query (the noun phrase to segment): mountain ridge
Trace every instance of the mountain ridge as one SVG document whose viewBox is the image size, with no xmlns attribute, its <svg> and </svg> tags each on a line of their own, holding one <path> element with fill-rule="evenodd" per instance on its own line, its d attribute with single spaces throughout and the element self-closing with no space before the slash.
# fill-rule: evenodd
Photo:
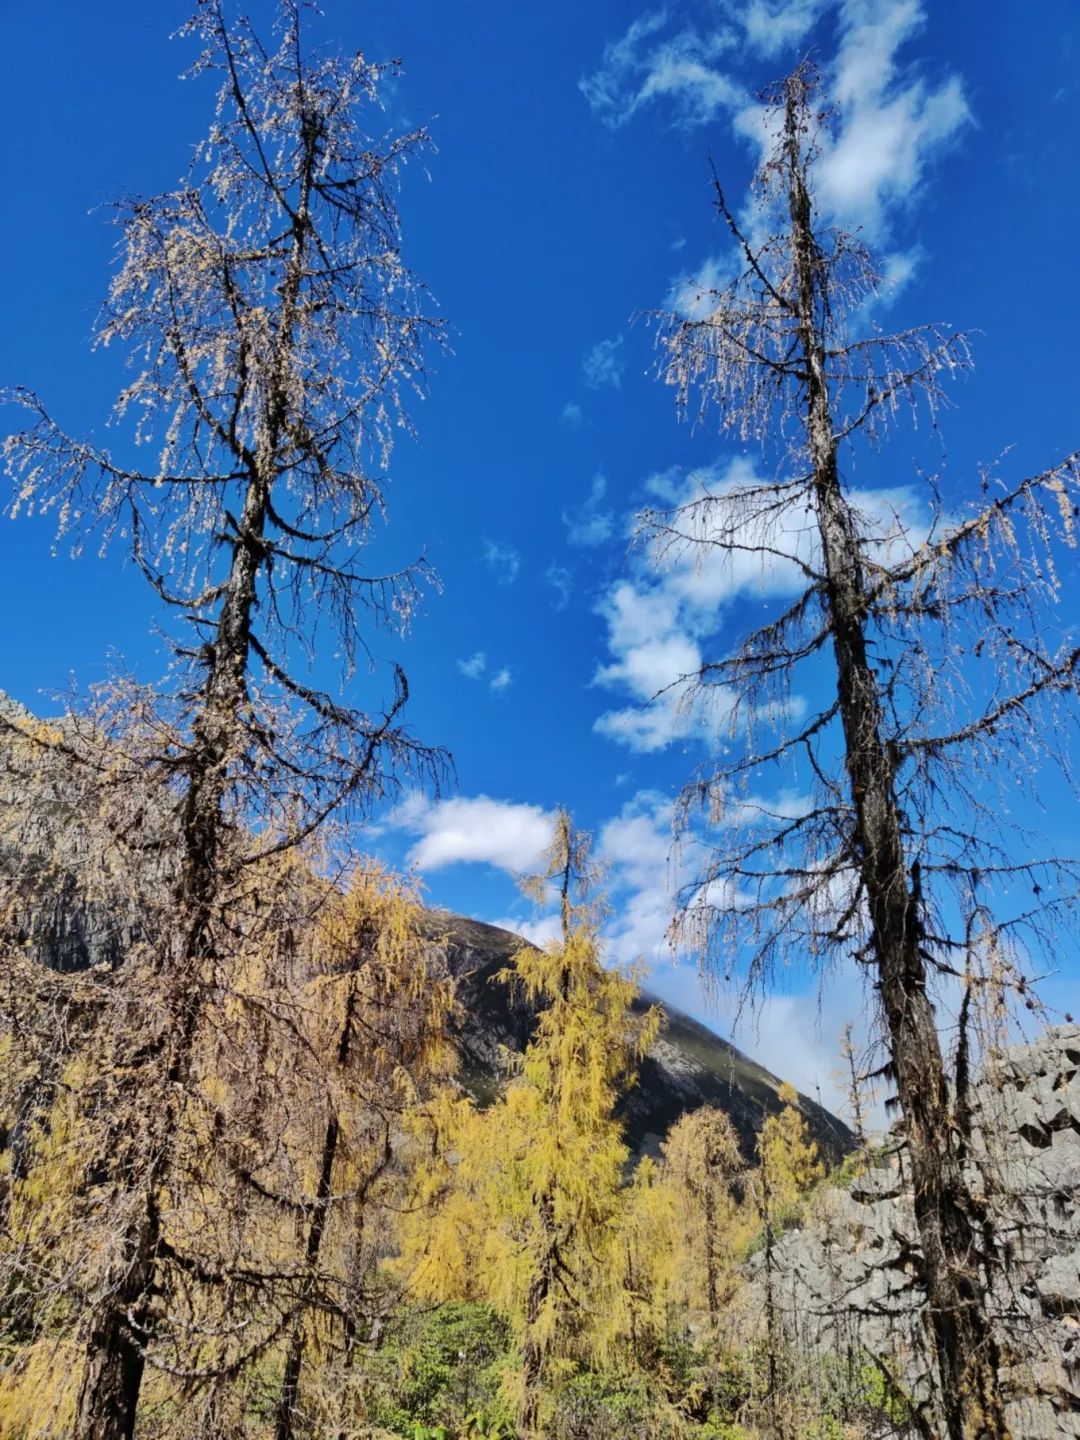
<svg viewBox="0 0 1080 1440">
<path fill-rule="evenodd" d="M 643 991 L 634 1005 L 639 1013 L 656 1003 L 663 1014 L 661 1032 L 640 1065 L 636 1083 L 621 1102 L 629 1144 L 636 1155 L 655 1151 L 673 1123 L 683 1114 L 705 1105 L 716 1105 L 731 1116 L 748 1162 L 755 1158 L 755 1137 L 765 1117 L 780 1110 L 779 1079 L 722 1037 L 681 1010 Z M 514 932 L 445 910 L 424 907 L 422 926 L 428 940 L 444 946 L 447 966 L 456 981 L 461 1017 L 455 1027 L 455 1040 L 461 1059 L 463 1084 L 481 1100 L 490 1099 L 506 1076 L 505 1051 L 524 1051 L 536 1013 L 510 986 L 491 983 L 528 941 Z M 81 791 L 79 779 L 60 751 L 48 758 L 29 783 L 12 763 L 12 740 L 29 725 L 63 726 L 64 720 L 42 721 L 0 692 L 0 789 L 0 864 L 19 867 L 33 878 L 39 845 L 50 847 L 62 827 L 73 858 L 79 844 Z M 97 964 L 122 965 L 124 951 L 139 928 L 137 897 L 111 896 L 97 884 L 89 894 L 74 863 L 54 868 L 44 904 L 34 881 L 29 885 L 33 912 L 23 919 L 45 964 L 57 971 L 78 971 Z M 849 1127 L 814 1100 L 801 1095 L 800 1104 L 815 1139 L 830 1160 L 838 1161 L 854 1144 Z"/>
<path fill-rule="evenodd" d="M 748 1160 L 753 1159 L 754 1138 L 764 1118 L 782 1108 L 778 1093 L 781 1080 L 706 1025 L 644 989 L 633 1004 L 639 1014 L 655 1004 L 662 1013 L 661 1032 L 641 1064 L 636 1083 L 622 1102 L 629 1143 L 636 1154 L 654 1152 L 672 1124 L 683 1114 L 707 1104 L 716 1105 L 731 1116 Z M 503 1072 L 502 1047 L 519 1053 L 525 1049 L 535 1014 L 508 986 L 492 983 L 528 941 L 513 932 L 442 909 L 426 910 L 424 923 L 430 938 L 445 945 L 449 969 L 455 978 L 465 1019 L 457 1026 L 456 1041 L 463 1059 L 466 1085 L 483 1100 L 492 1093 Z M 810 1097 L 800 1096 L 800 1105 L 815 1139 L 829 1158 L 835 1162 L 851 1149 L 855 1139 L 846 1124 Z"/>
</svg>

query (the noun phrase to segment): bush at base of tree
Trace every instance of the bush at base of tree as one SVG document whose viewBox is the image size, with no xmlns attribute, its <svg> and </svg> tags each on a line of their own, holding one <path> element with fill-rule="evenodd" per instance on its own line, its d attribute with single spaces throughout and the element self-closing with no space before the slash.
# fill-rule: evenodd
<svg viewBox="0 0 1080 1440">
<path fill-rule="evenodd" d="M 489 1305 L 469 1302 L 451 1302 L 432 1309 L 413 1310 L 398 1317 L 371 1364 L 373 1388 L 369 1409 L 370 1418 L 391 1432 L 414 1439 L 418 1426 L 435 1435 L 441 1428 L 448 1437 L 469 1434 L 510 1436 L 510 1414 L 501 1396 L 507 1367 L 512 1362 L 510 1324 Z"/>
</svg>

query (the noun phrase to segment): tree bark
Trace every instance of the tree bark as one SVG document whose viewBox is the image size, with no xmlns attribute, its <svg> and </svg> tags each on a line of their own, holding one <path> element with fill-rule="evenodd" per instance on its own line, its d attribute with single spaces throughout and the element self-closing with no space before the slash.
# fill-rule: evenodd
<svg viewBox="0 0 1080 1440">
<path fill-rule="evenodd" d="M 305 1247 L 305 1260 L 311 1279 L 318 1261 L 329 1215 L 333 1188 L 333 1175 L 340 1139 L 340 1126 L 337 1114 L 331 1114 L 326 1126 L 314 1208 Z M 274 1440 L 293 1440 L 294 1425 L 304 1354 L 304 1312 L 301 1304 L 294 1321 L 286 1357 L 281 1391 L 276 1412 Z M 356 996 L 354 987 L 348 997 L 337 1049 L 337 1066 L 342 1072 L 348 1064 L 351 1047 Z"/>
<path fill-rule="evenodd" d="M 711 1177 L 707 1172 L 704 1184 L 704 1206 L 707 1294 L 707 1302 L 711 1321 L 715 1324 L 719 1313 L 719 1298 L 718 1269 L 716 1259 L 716 1209 L 714 1187 Z"/>
<path fill-rule="evenodd" d="M 147 1252 L 135 1255 L 121 1285 L 94 1317 L 87 1345 L 87 1355 L 77 1404 L 74 1433 L 79 1440 L 131 1440 L 145 1361 L 141 1343 L 147 1320 L 147 1300 L 152 1274 L 151 1254 Z M 147 1223 L 140 1238 L 152 1242 L 156 1239 L 156 1225 Z"/>
<path fill-rule="evenodd" d="M 982 1237 L 961 1165 L 942 1052 L 927 985 L 927 969 L 923 954 L 917 863 L 909 866 L 904 850 L 901 814 L 896 792 L 896 764 L 884 739 L 884 717 L 867 647 L 869 600 L 854 516 L 840 484 L 822 328 L 817 317 L 820 267 L 800 141 L 800 108 L 794 82 L 789 86 L 786 113 L 790 221 L 797 324 L 804 368 L 807 430 L 833 640 L 839 703 L 860 873 L 867 901 L 881 999 L 905 1127 L 944 1434 L 951 1440 L 1008 1440 L 998 1377 L 998 1350 L 987 1314 L 979 1267 Z"/>
</svg>

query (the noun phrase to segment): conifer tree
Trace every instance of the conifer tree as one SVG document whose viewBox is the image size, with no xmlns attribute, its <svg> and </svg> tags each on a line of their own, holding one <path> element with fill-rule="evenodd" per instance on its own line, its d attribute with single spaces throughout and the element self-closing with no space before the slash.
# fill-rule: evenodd
<svg viewBox="0 0 1080 1440">
<path fill-rule="evenodd" d="M 148 1005 L 113 1073 L 126 1076 L 119 1112 L 133 1117 L 115 1160 L 117 1243 L 93 1301 L 75 1434 L 82 1440 L 130 1440 L 155 1319 L 163 1236 L 163 1197 L 181 1133 L 200 1028 L 234 936 L 252 923 L 248 878 L 262 861 L 314 834 L 328 817 L 350 807 L 362 812 L 408 769 L 431 777 L 440 758 L 414 740 L 401 721 L 408 692 L 403 672 L 395 668 L 390 699 L 353 706 L 314 686 L 297 658 L 310 649 L 316 616 L 335 627 L 348 684 L 356 660 L 369 654 L 360 621 L 396 627 L 408 619 L 424 577 L 423 562 L 381 575 L 357 560 L 383 507 L 382 485 L 395 426 L 407 423 L 404 394 L 422 378 L 425 343 L 438 329 L 422 312 L 420 288 L 402 261 L 394 188 L 400 167 L 426 142 L 422 131 L 386 138 L 365 133 L 360 111 L 374 107 L 387 69 L 364 60 L 306 57 L 300 0 L 279 0 L 280 44 L 268 50 L 247 22 L 228 23 L 221 0 L 201 0 L 184 31 L 203 48 L 193 72 L 221 77 L 215 120 L 187 178 L 173 193 L 120 202 L 121 260 L 98 331 L 100 343 L 127 347 L 135 369 L 116 406 L 119 420 L 134 418 L 135 439 L 157 445 L 157 463 L 145 470 L 62 431 L 36 396 L 20 391 L 13 398 L 31 412 L 29 427 L 6 442 L 7 467 L 17 486 L 13 510 L 53 510 L 62 533 L 124 539 L 159 601 L 183 621 L 174 643 L 177 681 L 167 704 L 137 697 L 150 718 L 126 754 L 126 769 L 156 779 L 172 820 L 169 915 L 142 946 Z M 130 813 L 111 833 L 131 840 L 132 869 L 147 854 Z M 116 978 L 132 1005 L 138 992 L 130 967 Z"/>
<path fill-rule="evenodd" d="M 759 1216 L 764 1240 L 763 1267 L 768 1374 L 766 1403 L 773 1432 L 781 1440 L 790 1433 L 790 1418 L 782 1402 L 782 1359 L 787 1347 L 776 1296 L 777 1268 L 774 1249 L 776 1238 L 805 1194 L 824 1176 L 825 1170 L 798 1104 L 798 1094 L 786 1081 L 779 1088 L 782 1110 L 767 1117 L 758 1136 L 758 1168 L 751 1178 L 751 1190 Z"/>
<path fill-rule="evenodd" d="M 412 1251 L 420 1256 L 412 1282 L 421 1295 L 458 1299 L 465 1274 L 471 1276 L 467 1293 L 488 1299 L 511 1318 L 521 1347 L 519 1425 L 523 1438 L 542 1435 L 542 1404 L 555 1361 L 597 1354 L 612 1337 L 608 1321 L 619 1285 L 618 1227 L 623 1171 L 629 1154 L 615 1110 L 659 1024 L 655 1013 L 637 1019 L 630 1008 L 638 989 L 632 979 L 603 967 L 598 929 L 602 908 L 594 893 L 599 873 L 589 857 L 590 839 L 560 810 L 542 874 L 525 882 L 526 892 L 544 899 L 553 888 L 560 906 L 562 936 L 543 949 L 521 948 L 506 976 L 538 1011 L 534 1033 L 503 1097 L 483 1113 L 464 1101 L 443 1109 L 444 1145 L 454 1156 L 443 1172 L 448 1192 L 438 1216 L 413 1235 Z"/>
<path fill-rule="evenodd" d="M 343 896 L 331 898 L 320 928 L 316 973 L 304 983 L 300 1043 L 289 1048 L 293 1068 L 288 1090 L 296 1099 L 278 1119 L 296 1133 L 281 1135 L 277 1152 L 266 1153 L 262 1174 L 250 1176 L 260 1197 L 275 1196 L 295 1224 L 301 1263 L 272 1297 L 287 1323 L 281 1387 L 275 1414 L 274 1440 L 292 1440 L 298 1429 L 307 1434 L 314 1416 L 328 1423 L 347 1423 L 356 1350 L 394 1296 L 381 1294 L 377 1265 L 390 1238 L 386 1208 L 400 1209 L 405 1179 L 395 1157 L 395 1137 L 452 1068 L 447 1023 L 453 1004 L 453 987 L 440 953 L 423 938 L 417 894 L 380 867 L 359 866 Z M 304 1368 L 311 1350 L 319 1356 L 318 1372 L 304 1391 Z M 279 1105 L 280 1080 L 268 1087 L 270 1104 Z"/>
<path fill-rule="evenodd" d="M 693 1282 L 692 1269 L 696 1261 L 687 1240 L 678 1187 L 669 1180 L 665 1167 L 646 1154 L 641 1157 L 622 1195 L 613 1261 L 618 1267 L 618 1280 L 613 1289 L 608 1316 L 609 1349 L 624 1348 L 631 1369 L 649 1374 L 656 1369 L 661 1340 L 666 1328 L 670 1304 Z"/>
<path fill-rule="evenodd" d="M 686 1263 L 691 1274 L 704 1275 L 706 1307 L 714 1327 L 727 1297 L 731 1268 L 731 1233 L 735 1210 L 734 1189 L 745 1167 L 737 1135 L 729 1116 L 714 1107 L 704 1106 L 681 1117 L 673 1127 L 663 1145 L 665 1171 L 680 1195 L 686 1236 Z"/>
<path fill-rule="evenodd" d="M 860 1073 L 857 1056 L 852 1036 L 852 1027 L 849 1022 L 844 1028 L 841 1038 L 841 1054 L 845 1066 L 842 1078 L 847 1094 L 847 1108 L 856 1144 L 856 1151 L 862 1162 L 866 1163 L 868 1148 L 868 1137 L 865 1113 L 868 1101 L 872 1103 L 872 1092 L 866 1091 L 866 1077 Z"/>
<path fill-rule="evenodd" d="M 853 454 L 879 472 L 875 445 L 903 412 L 938 411 L 945 380 L 968 367 L 967 337 L 944 325 L 922 325 L 886 336 L 872 318 L 882 279 L 860 237 L 830 228 L 817 207 L 815 166 L 833 121 L 810 64 L 767 93 L 759 116 L 763 150 L 747 215 L 733 209 L 717 181 L 715 204 L 734 245 L 734 277 L 662 323 L 663 371 L 684 408 L 695 395 L 724 431 L 761 446 L 762 475 L 699 487 L 682 506 L 642 517 L 660 564 L 759 565 L 797 590 L 728 652 L 709 657 L 688 681 L 684 702 L 695 714 L 727 716 L 709 760 L 685 788 L 676 824 L 705 860 L 684 893 L 679 926 L 683 939 L 719 974 L 748 973 L 750 988 L 767 988 L 777 962 L 856 963 L 868 969 L 902 1115 L 918 1232 L 941 1429 L 948 1440 L 1002 1440 L 1006 1430 L 997 1341 L 986 1307 L 992 1238 L 966 1172 L 968 1120 L 934 1014 L 934 985 L 956 979 L 971 924 L 989 925 L 1009 958 L 1009 980 L 1022 990 L 1027 950 L 1048 945 L 1055 916 L 1076 892 L 1075 868 L 1033 852 L 1027 835 L 1006 844 L 1007 808 L 985 795 L 986 776 L 1028 787 L 1055 750 L 1055 707 L 1075 694 L 1080 650 L 1044 619 L 1058 596 L 1060 547 L 1072 545 L 1080 475 L 1075 454 L 1043 473 L 1008 483 L 984 473 L 969 506 L 925 486 L 926 523 L 903 521 L 889 495 L 853 491 L 848 466 Z M 795 772 L 811 793 L 799 813 L 761 797 L 762 784 L 789 785 Z M 791 700 L 807 692 L 824 698 L 809 714 Z"/>
</svg>

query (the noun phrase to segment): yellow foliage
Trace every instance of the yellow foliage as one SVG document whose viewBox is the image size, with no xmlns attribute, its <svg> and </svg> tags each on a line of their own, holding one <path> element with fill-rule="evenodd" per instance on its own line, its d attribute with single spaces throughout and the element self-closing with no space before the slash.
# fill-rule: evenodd
<svg viewBox="0 0 1080 1440">
<path fill-rule="evenodd" d="M 510 1316 L 524 1354 L 521 1410 L 526 1431 L 536 1422 L 528 1411 L 540 1366 L 549 1379 L 561 1361 L 575 1356 L 601 1362 L 621 1328 L 623 1174 L 629 1155 L 614 1108 L 657 1030 L 657 1014 L 635 1019 L 630 1008 L 638 992 L 635 979 L 603 967 L 597 930 L 599 907 L 590 891 L 596 875 L 588 861 L 588 841 L 561 813 L 544 873 L 529 888 L 538 894 L 554 881 L 561 898 L 563 936 L 543 949 L 523 948 L 516 956 L 506 982 L 520 985 L 540 1014 L 518 1071 L 497 1103 L 482 1112 L 467 1101 L 446 1102 L 430 1117 L 435 1144 L 417 1179 L 418 1213 L 405 1229 L 404 1259 L 413 1266 L 416 1291 L 430 1299 L 483 1298 Z M 431 1216 L 419 1202 L 436 1202 Z"/>
<path fill-rule="evenodd" d="M 0 1345 L 0 1440 L 62 1440 L 71 1435 L 81 1368 L 80 1347 L 71 1341 L 49 1336 L 7 1353 Z"/>
<path fill-rule="evenodd" d="M 170 976 L 132 961 L 113 990 L 100 978 L 103 1021 L 71 1032 L 45 1087 L 24 1064 L 9 1033 L 0 1038 L 0 1055 L 36 1094 L 39 1107 L 25 1133 L 25 1172 L 11 1183 L 0 1241 L 0 1260 L 28 1294 L 21 1323 L 29 1337 L 3 1374 L 0 1436 L 15 1414 L 43 1427 L 61 1391 L 69 1408 L 48 1434 L 66 1435 L 82 1358 L 74 1327 L 126 1262 L 118 1247 L 128 1229 L 119 1207 L 153 1202 L 161 1218 L 151 1362 L 143 1397 L 162 1439 L 205 1433 L 197 1427 L 234 1410 L 251 1375 L 280 1376 L 286 1352 L 301 1355 L 300 1384 L 320 1413 L 355 1401 L 339 1371 L 345 1322 L 355 1311 L 357 1287 L 374 1285 L 406 1180 L 392 1153 L 398 1135 L 450 1068 L 446 1026 L 454 998 L 440 952 L 424 938 L 415 889 L 375 865 L 359 865 L 343 891 L 320 880 L 294 855 L 260 865 L 244 882 L 249 890 L 230 951 L 208 961 L 189 1071 L 178 1093 L 168 1170 L 153 1172 L 146 1158 L 162 1066 L 146 1077 L 131 1058 L 154 1041 L 154 1001 Z M 187 1404 L 188 1377 L 212 1375 L 223 1368 L 239 1375 L 224 1388 L 199 1386 L 200 1404 Z M 5 1086 L 4 1107 L 18 1099 L 19 1086 Z"/>
<path fill-rule="evenodd" d="M 743 1178 L 746 1168 L 736 1132 L 727 1113 L 706 1105 L 679 1118 L 663 1145 L 665 1183 L 671 1190 L 679 1231 L 680 1254 L 676 1272 L 675 1298 L 692 1310 L 706 1311 L 715 1322 L 722 1308 L 728 1306 L 740 1282 L 734 1260 L 753 1228 L 744 1208 L 736 1203 L 735 1188 Z"/>
<path fill-rule="evenodd" d="M 816 1142 L 810 1137 L 806 1121 L 799 1108 L 797 1091 L 786 1082 L 781 1085 L 778 1093 L 783 1106 L 779 1114 L 767 1116 L 758 1138 L 758 1151 L 765 1218 L 770 1220 L 799 1201 L 826 1173 Z"/>
</svg>

